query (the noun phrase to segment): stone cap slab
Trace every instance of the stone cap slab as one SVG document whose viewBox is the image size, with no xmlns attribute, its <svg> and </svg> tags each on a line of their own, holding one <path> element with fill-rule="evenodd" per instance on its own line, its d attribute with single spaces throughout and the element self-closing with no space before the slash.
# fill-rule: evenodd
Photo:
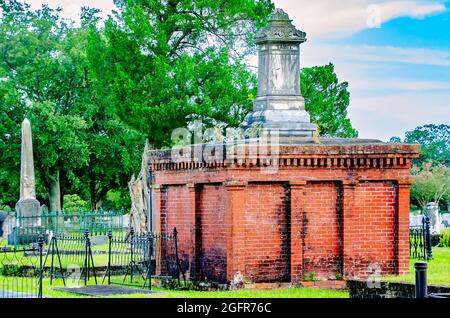
<svg viewBox="0 0 450 318">
<path fill-rule="evenodd" d="M 166 150 L 151 150 L 147 152 L 148 163 L 156 170 L 167 170 L 192 169 L 206 167 L 218 167 L 234 165 L 247 166 L 271 165 L 275 162 L 279 165 L 312 166 L 319 167 L 388 167 L 409 166 L 412 159 L 419 157 L 420 145 L 411 144 L 389 143 L 368 139 L 327 139 L 299 138 L 289 144 L 265 145 L 260 145 L 258 139 L 252 139 L 230 142 L 202 144 L 197 144 Z M 205 153 L 212 154 L 208 157 L 200 155 Z M 172 153 L 176 153 L 177 157 L 172 157 Z"/>
</svg>

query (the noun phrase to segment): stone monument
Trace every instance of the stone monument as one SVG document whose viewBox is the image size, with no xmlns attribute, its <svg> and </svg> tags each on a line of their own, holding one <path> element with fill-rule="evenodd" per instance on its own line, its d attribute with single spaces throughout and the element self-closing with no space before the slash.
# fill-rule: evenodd
<svg viewBox="0 0 450 318">
<path fill-rule="evenodd" d="M 16 244 L 22 242 L 33 240 L 37 233 L 36 228 L 40 226 L 41 207 L 39 202 L 36 198 L 34 165 L 31 126 L 29 119 L 25 119 L 22 124 L 21 157 L 20 188 L 20 198 L 16 205 L 16 223 L 12 234 L 11 232 L 9 242 L 13 239 Z"/>
<path fill-rule="evenodd" d="M 305 110 L 305 101 L 301 94 L 300 81 L 300 44 L 306 42 L 306 33 L 296 29 L 286 13 L 278 8 L 270 17 L 268 26 L 259 31 L 255 37 L 255 42 L 258 46 L 259 56 L 258 95 L 254 102 L 253 111 L 246 118 L 243 124 L 244 130 L 256 126 L 260 127 L 263 133 L 277 130 L 282 141 L 289 139 L 290 143 L 294 137 L 311 137 L 317 129 L 316 125 L 311 123 L 309 114 Z"/>
<path fill-rule="evenodd" d="M 215 156 L 198 158 L 196 149 L 209 149 L 211 144 L 189 145 L 180 150 L 184 154 L 175 158 L 171 150 L 147 149 L 148 173 L 152 175 L 151 184 L 156 233 L 169 234 L 176 226 L 178 233 L 178 250 L 183 269 L 190 279 L 231 283 L 241 276 L 245 283 L 266 283 L 281 282 L 298 284 L 313 274 L 319 280 L 335 280 L 341 278 L 363 278 L 372 275 L 371 269 L 378 268 L 383 276 L 409 272 L 409 218 L 410 170 L 412 159 L 419 157 L 420 145 L 384 143 L 378 140 L 356 139 L 320 138 L 314 135 L 316 128 L 305 109 L 300 90 L 299 73 L 300 44 L 305 41 L 305 34 L 294 27 L 286 13 L 279 9 L 271 15 L 269 25 L 256 35 L 256 42 L 259 46 L 259 89 L 253 110 L 242 124 L 244 128 L 259 126 L 262 133 L 258 138 L 214 143 Z M 157 275 L 167 272 L 162 264 L 156 264 Z M 280 137 L 278 146 L 273 148 L 272 137 L 276 134 Z M 263 140 L 271 138 L 269 150 Z"/>
</svg>

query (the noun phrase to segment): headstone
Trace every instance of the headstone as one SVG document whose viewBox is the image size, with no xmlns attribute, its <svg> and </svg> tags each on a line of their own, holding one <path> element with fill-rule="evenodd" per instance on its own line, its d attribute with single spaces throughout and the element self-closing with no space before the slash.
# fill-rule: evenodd
<svg viewBox="0 0 450 318">
<path fill-rule="evenodd" d="M 411 227 L 415 227 L 422 226 L 423 222 L 423 215 L 418 215 L 410 214 L 410 225 Z"/>
<path fill-rule="evenodd" d="M 439 208 L 437 204 L 433 202 L 429 202 L 427 206 L 427 213 L 430 219 L 431 234 L 439 234 L 440 232 L 440 224 L 441 224 L 439 212 Z"/>
<path fill-rule="evenodd" d="M 444 229 L 450 228 L 450 214 L 443 214 L 441 217 L 441 225 L 442 227 L 440 228 L 446 228 Z"/>
<path fill-rule="evenodd" d="M 258 45 L 259 55 L 258 95 L 254 102 L 253 111 L 246 118 L 243 124 L 244 130 L 255 126 L 260 127 L 262 133 L 273 131 L 277 131 L 281 140 L 291 140 L 297 137 L 312 137 L 318 128 L 310 122 L 310 116 L 305 109 L 305 101 L 301 94 L 300 83 L 300 44 L 306 41 L 306 33 L 296 29 L 286 13 L 278 8 L 270 17 L 268 26 L 257 33 L 254 41 Z"/>
<path fill-rule="evenodd" d="M 4 234 L 4 230 L 3 229 L 5 224 L 5 220 L 7 219 L 8 214 L 5 212 L 0 211 L 0 238 L 2 238 Z"/>
</svg>

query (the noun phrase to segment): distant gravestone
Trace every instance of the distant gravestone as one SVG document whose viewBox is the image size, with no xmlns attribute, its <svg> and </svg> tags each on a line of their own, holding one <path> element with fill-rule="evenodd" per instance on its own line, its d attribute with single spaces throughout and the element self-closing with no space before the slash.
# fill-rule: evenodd
<svg viewBox="0 0 450 318">
<path fill-rule="evenodd" d="M 3 228 L 5 224 L 4 225 L 6 218 L 7 220 L 7 213 L 3 212 L 0 212 L 0 237 L 3 237 L 4 233 L 4 232 Z"/>
<path fill-rule="evenodd" d="M 410 226 L 413 227 L 422 226 L 423 222 L 423 215 L 416 215 L 410 214 Z"/>
<path fill-rule="evenodd" d="M 439 208 L 437 204 L 433 202 L 429 202 L 427 206 L 427 213 L 430 219 L 430 229 L 432 234 L 439 234 L 440 232 L 440 224 L 441 224 L 439 212 Z"/>
</svg>

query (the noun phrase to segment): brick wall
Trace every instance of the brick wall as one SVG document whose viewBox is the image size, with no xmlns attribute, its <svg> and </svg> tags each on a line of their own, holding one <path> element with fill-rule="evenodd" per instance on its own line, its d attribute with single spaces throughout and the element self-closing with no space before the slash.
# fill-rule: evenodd
<svg viewBox="0 0 450 318">
<path fill-rule="evenodd" d="M 160 221 L 162 233 L 172 233 L 173 228 L 177 228 L 178 234 L 178 252 L 181 264 L 182 270 L 189 273 L 193 243 L 194 235 L 195 216 L 192 215 L 187 208 L 190 197 L 189 189 L 185 185 L 173 186 L 163 189 L 161 195 L 161 217 Z M 173 245 L 163 247 L 167 250 L 162 253 L 173 253 Z M 173 255 L 169 255 L 169 257 L 173 257 Z M 162 267 L 166 267 L 164 263 Z M 173 263 L 173 258 L 170 262 Z"/>
<path fill-rule="evenodd" d="M 312 273 L 320 279 L 366 277 L 371 274 L 395 274 L 408 271 L 408 252 L 409 170 L 411 159 L 417 156 L 417 147 L 405 146 L 384 146 L 363 145 L 351 147 L 323 146 L 302 148 L 294 147 L 282 149 L 289 158 L 279 160 L 280 165 L 277 173 L 265 173 L 259 165 L 263 160 L 244 160 L 240 164 L 216 163 L 212 165 L 170 162 L 153 164 L 158 194 L 155 203 L 158 227 L 163 233 L 177 227 L 179 234 L 179 248 L 184 270 L 189 274 L 188 278 L 222 282 L 231 282 L 237 272 L 241 272 L 247 282 L 299 282 L 303 276 Z M 376 157 L 367 158 L 377 150 Z M 302 150 L 308 154 L 296 154 Z M 393 151 L 382 155 L 381 151 Z"/>
<path fill-rule="evenodd" d="M 245 207 L 246 243 L 245 247 L 247 251 L 245 261 L 245 270 L 247 278 L 253 282 L 280 282 L 289 281 L 290 277 L 290 265 L 289 261 L 290 255 L 289 226 L 289 215 L 288 211 L 289 203 L 289 198 L 286 186 L 282 184 L 249 184 L 246 190 L 247 198 Z"/>
<path fill-rule="evenodd" d="M 396 244 L 397 240 L 396 233 L 396 186 L 391 182 L 360 182 L 355 189 L 355 211 L 356 217 L 353 221 L 354 233 L 354 239 L 359 243 L 352 249 L 352 255 L 348 257 L 353 260 L 353 276 L 365 276 L 372 272 L 381 270 L 380 274 L 396 274 Z"/>
<path fill-rule="evenodd" d="M 317 278 L 336 279 L 337 274 L 342 275 L 342 219 L 341 192 L 337 183 L 310 183 L 305 188 L 303 227 L 304 245 L 303 258 L 304 274 L 307 275 L 314 273 Z"/>
<path fill-rule="evenodd" d="M 200 195 L 198 206 L 200 221 L 200 243 L 199 262 L 201 267 L 200 274 L 200 278 L 218 282 L 226 282 L 226 228 L 223 226 L 225 222 L 225 205 L 224 190 L 222 185 L 206 185 L 199 189 Z"/>
</svg>

